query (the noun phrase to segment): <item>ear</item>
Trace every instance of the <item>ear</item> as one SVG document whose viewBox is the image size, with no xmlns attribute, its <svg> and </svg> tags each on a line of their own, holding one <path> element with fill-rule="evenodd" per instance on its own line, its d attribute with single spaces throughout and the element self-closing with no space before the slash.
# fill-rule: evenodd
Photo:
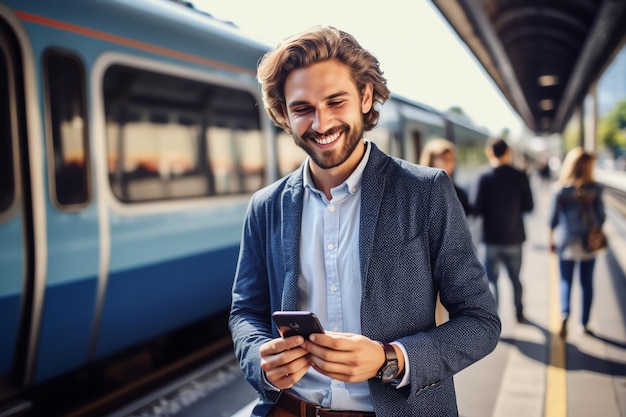
<svg viewBox="0 0 626 417">
<path fill-rule="evenodd" d="M 362 113 L 364 114 L 368 113 L 371 109 L 373 104 L 373 86 L 371 83 L 367 83 L 363 88 L 361 92 L 362 94 L 362 100 L 361 105 Z"/>
</svg>

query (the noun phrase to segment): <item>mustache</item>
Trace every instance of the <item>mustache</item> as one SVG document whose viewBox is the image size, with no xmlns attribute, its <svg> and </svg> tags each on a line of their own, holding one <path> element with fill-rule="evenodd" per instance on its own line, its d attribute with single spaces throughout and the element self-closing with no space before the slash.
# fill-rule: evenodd
<svg viewBox="0 0 626 417">
<path fill-rule="evenodd" d="M 344 124 L 343 125 L 329 129 L 322 133 L 316 131 L 311 129 L 302 134 L 302 139 L 314 139 L 328 136 L 333 135 L 340 132 L 348 131 L 349 127 Z"/>
</svg>

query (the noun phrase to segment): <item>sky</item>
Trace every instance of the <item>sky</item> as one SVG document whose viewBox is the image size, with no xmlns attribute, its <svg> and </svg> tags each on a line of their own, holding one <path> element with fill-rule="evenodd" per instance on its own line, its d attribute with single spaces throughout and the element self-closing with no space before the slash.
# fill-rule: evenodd
<svg viewBox="0 0 626 417">
<path fill-rule="evenodd" d="M 290 0 L 191 0 L 195 7 L 223 20 L 230 20 L 245 32 L 275 44 L 289 36 L 318 24 L 331 25 L 354 35 L 360 44 L 372 52 L 378 59 L 391 91 L 441 110 L 446 110 L 453 106 L 459 106 L 478 125 L 487 127 L 492 134 L 498 134 L 505 128 L 509 129 L 513 138 L 523 134 L 523 124 L 489 76 L 430 1 L 425 0 L 319 0 L 304 2 Z"/>
</svg>

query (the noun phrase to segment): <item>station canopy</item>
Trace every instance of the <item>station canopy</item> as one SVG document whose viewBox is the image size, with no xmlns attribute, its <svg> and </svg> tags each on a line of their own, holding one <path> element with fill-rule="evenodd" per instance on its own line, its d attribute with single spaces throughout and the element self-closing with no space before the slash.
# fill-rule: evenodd
<svg viewBox="0 0 626 417">
<path fill-rule="evenodd" d="M 530 130 L 539 135 L 562 132 L 574 111 L 583 101 L 588 91 L 623 45 L 626 32 L 626 0 L 432 0 L 440 13 L 476 57 Z"/>
</svg>

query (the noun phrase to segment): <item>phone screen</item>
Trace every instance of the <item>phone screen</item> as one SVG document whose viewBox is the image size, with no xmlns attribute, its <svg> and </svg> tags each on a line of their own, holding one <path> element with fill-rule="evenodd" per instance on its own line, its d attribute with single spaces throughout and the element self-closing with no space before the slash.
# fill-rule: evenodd
<svg viewBox="0 0 626 417">
<path fill-rule="evenodd" d="M 282 337 L 288 337 L 296 335 L 302 335 L 306 340 L 311 333 L 323 333 L 324 331 L 317 317 L 314 313 L 307 311 L 278 311 L 273 313 L 272 317 L 277 328 Z"/>
</svg>

